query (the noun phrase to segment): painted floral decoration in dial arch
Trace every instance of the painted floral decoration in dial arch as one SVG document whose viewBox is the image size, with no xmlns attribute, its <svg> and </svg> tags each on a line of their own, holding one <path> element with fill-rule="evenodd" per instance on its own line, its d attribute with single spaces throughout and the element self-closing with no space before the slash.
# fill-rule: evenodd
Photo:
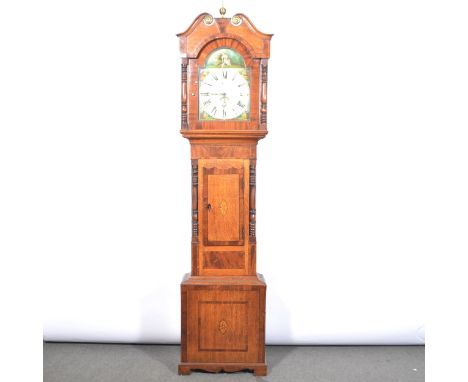
<svg viewBox="0 0 468 382">
<path fill-rule="evenodd" d="M 250 112 L 250 93 L 249 74 L 242 56 L 236 50 L 225 48 L 221 48 L 215 50 L 207 57 L 204 68 L 199 69 L 199 117 L 200 121 L 229 120 L 248 121 Z"/>
</svg>

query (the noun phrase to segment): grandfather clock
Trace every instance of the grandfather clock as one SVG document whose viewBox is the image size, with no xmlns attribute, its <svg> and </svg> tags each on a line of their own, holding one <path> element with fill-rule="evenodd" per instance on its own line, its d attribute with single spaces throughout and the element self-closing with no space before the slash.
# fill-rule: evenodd
<svg viewBox="0 0 468 382">
<path fill-rule="evenodd" d="M 256 210 L 255 204 L 256 182 L 256 143 L 267 135 L 267 63 L 269 56 L 271 35 L 260 32 L 244 14 L 238 14 L 229 19 L 224 17 L 225 9 L 221 8 L 221 18 L 214 18 L 206 13 L 199 15 L 186 31 L 179 35 L 182 60 L 182 105 L 181 134 L 190 141 L 192 169 L 192 216 L 191 273 L 186 275 L 181 285 L 181 310 L 182 314 L 180 374 L 189 374 L 193 370 L 203 370 L 212 372 L 250 370 L 256 375 L 266 375 L 267 367 L 265 356 L 265 309 L 266 285 L 262 275 L 256 273 Z"/>
</svg>

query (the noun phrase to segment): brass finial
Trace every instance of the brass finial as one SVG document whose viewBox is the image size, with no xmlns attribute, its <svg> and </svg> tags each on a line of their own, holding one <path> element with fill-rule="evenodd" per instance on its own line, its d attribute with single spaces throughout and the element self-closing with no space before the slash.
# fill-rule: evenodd
<svg viewBox="0 0 468 382">
<path fill-rule="evenodd" d="M 213 16 L 209 14 L 206 14 L 203 20 L 205 25 L 207 25 L 208 26 L 213 24 L 214 20 Z"/>
<path fill-rule="evenodd" d="M 226 8 L 224 6 L 224 1 L 222 1 L 222 4 L 220 9 L 219 10 L 220 13 L 222 18 L 224 18 L 224 16 L 226 13 Z"/>
<path fill-rule="evenodd" d="M 238 14 L 234 15 L 231 19 L 231 23 L 235 26 L 239 26 L 242 22 L 242 21 L 241 17 Z"/>
</svg>

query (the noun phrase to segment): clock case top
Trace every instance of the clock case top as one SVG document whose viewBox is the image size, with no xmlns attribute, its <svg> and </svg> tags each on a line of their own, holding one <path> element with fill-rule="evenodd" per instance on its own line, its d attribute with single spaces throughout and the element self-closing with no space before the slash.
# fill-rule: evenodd
<svg viewBox="0 0 468 382">
<path fill-rule="evenodd" d="M 181 100 L 182 105 L 181 132 L 183 136 L 191 140 L 210 139 L 237 139 L 253 141 L 257 141 L 267 135 L 267 64 L 270 53 L 270 42 L 272 35 L 260 32 L 244 14 L 238 14 L 230 18 L 214 18 L 206 12 L 199 15 L 185 32 L 178 34 L 182 61 L 182 79 Z M 228 120 L 203 121 L 199 120 L 198 89 L 198 78 L 199 68 L 203 68 L 206 58 L 217 48 L 228 48 L 236 50 L 243 58 L 250 73 L 250 115 L 248 121 Z"/>
</svg>

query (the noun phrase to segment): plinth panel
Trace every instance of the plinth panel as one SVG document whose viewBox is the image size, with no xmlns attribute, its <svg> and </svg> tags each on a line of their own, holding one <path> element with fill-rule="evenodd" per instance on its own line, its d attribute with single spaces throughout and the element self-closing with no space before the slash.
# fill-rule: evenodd
<svg viewBox="0 0 468 382">
<path fill-rule="evenodd" d="M 211 297 L 205 294 L 198 302 L 198 351 L 215 351 L 224 352 L 228 351 L 237 352 L 248 352 L 248 335 L 247 331 L 248 325 L 248 315 L 249 301 L 206 301 Z"/>
<path fill-rule="evenodd" d="M 244 277 L 230 285 L 227 280 L 220 280 L 214 277 L 191 277 L 182 284 L 182 363 L 205 363 L 209 364 L 218 363 L 265 363 L 264 343 L 265 327 L 265 299 L 266 285 L 254 275 L 250 277 Z M 248 280 L 244 284 L 242 280 Z"/>
</svg>

